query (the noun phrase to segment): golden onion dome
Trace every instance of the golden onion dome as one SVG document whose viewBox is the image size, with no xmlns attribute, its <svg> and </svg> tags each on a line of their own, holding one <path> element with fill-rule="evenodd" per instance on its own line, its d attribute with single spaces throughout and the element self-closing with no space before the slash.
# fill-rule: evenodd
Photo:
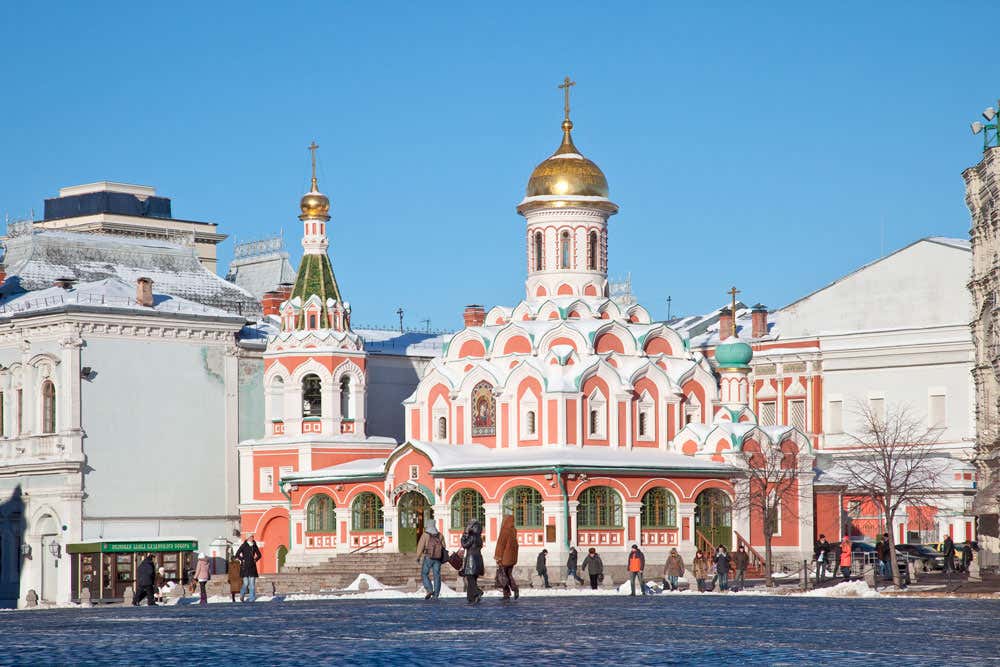
<svg viewBox="0 0 1000 667">
<path fill-rule="evenodd" d="M 573 122 L 567 119 L 562 123 L 563 135 L 562 143 L 553 155 L 538 165 L 531 174 L 526 189 L 526 198 L 545 196 L 584 197 L 596 197 L 607 198 L 610 193 L 605 175 L 596 164 L 582 155 L 573 143 L 571 133 Z"/>
<path fill-rule="evenodd" d="M 313 177 L 310 191 L 301 198 L 300 207 L 302 213 L 299 217 L 303 220 L 308 219 L 318 219 L 329 220 L 330 203 L 327 196 L 319 192 L 316 178 Z"/>
</svg>

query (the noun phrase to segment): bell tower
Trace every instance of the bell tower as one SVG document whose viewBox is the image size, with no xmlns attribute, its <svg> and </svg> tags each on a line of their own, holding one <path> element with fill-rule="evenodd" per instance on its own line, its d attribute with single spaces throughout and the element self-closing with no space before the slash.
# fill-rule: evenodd
<svg viewBox="0 0 1000 667">
<path fill-rule="evenodd" d="M 609 198 L 607 179 L 597 165 L 583 156 L 574 144 L 571 133 L 574 126 L 570 118 L 570 89 L 576 83 L 568 77 L 557 87 L 564 92 L 564 118 L 562 124 L 562 141 L 554 153 L 536 167 L 529 179 L 524 198 L 516 209 L 527 220 L 527 265 L 526 296 L 529 300 L 557 296 L 577 296 L 606 297 L 608 293 L 607 272 L 607 220 L 619 209 Z"/>
</svg>

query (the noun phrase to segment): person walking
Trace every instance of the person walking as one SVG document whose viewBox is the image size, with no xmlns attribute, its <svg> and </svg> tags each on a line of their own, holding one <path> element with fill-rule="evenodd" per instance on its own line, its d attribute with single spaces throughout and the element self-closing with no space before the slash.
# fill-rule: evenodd
<svg viewBox="0 0 1000 667">
<path fill-rule="evenodd" d="M 970 542 L 966 542 L 961 549 L 961 565 L 964 572 L 968 573 L 970 565 L 973 559 L 973 548 Z"/>
<path fill-rule="evenodd" d="M 630 551 L 627 562 L 631 588 L 631 596 L 636 596 L 636 582 L 638 579 L 640 594 L 646 595 L 643 575 L 645 560 L 644 555 L 637 544 L 633 544 Z"/>
<path fill-rule="evenodd" d="M 955 561 L 956 549 L 950 534 L 943 537 L 942 551 L 944 556 L 944 573 L 948 574 L 955 571 Z"/>
<path fill-rule="evenodd" d="M 890 556 L 891 552 L 888 533 L 885 533 L 879 537 L 875 546 L 879 575 L 883 578 L 887 578 L 891 576 Z"/>
<path fill-rule="evenodd" d="M 207 605 L 207 594 L 206 587 L 207 583 L 210 579 L 210 575 L 208 558 L 206 554 L 200 552 L 195 571 L 195 579 L 198 583 L 200 596 L 200 605 Z"/>
<path fill-rule="evenodd" d="M 734 582 L 733 590 L 738 591 L 743 589 L 745 584 L 745 574 L 749 564 L 749 555 L 746 551 L 744 545 L 740 544 L 737 550 L 732 556 L 732 564 L 736 574 Z"/>
<path fill-rule="evenodd" d="M 242 586 L 242 577 L 240 572 L 241 566 L 240 560 L 233 556 L 229 561 L 227 571 L 227 576 L 232 602 L 236 602 L 236 595 L 240 593 Z"/>
<path fill-rule="evenodd" d="M 676 548 L 671 548 L 664 567 L 664 587 L 674 591 L 678 591 L 678 578 L 684 575 L 685 567 L 681 556 Z"/>
<path fill-rule="evenodd" d="M 603 577 L 603 564 L 602 560 L 594 547 L 590 547 L 587 555 L 581 565 L 581 569 L 588 571 L 591 589 L 596 590 Z"/>
<path fill-rule="evenodd" d="M 728 591 L 728 579 L 731 562 L 731 558 L 725 546 L 719 543 L 714 556 L 714 564 L 716 568 L 716 575 L 719 581 L 720 589 L 723 592 Z"/>
<path fill-rule="evenodd" d="M 248 593 L 252 604 L 256 598 L 256 583 L 258 576 L 257 562 L 261 559 L 262 555 L 260 550 L 256 543 L 252 533 L 241 545 L 237 551 L 236 556 L 241 562 L 240 572 L 243 582 L 240 592 L 240 602 L 245 602 Z"/>
<path fill-rule="evenodd" d="M 513 569 L 517 564 L 519 547 L 517 539 L 517 534 L 513 514 L 504 516 L 494 550 L 494 557 L 498 569 L 501 573 L 503 600 L 509 600 L 512 595 L 515 600 L 519 597 L 519 588 L 514 578 Z"/>
<path fill-rule="evenodd" d="M 699 592 L 706 592 L 706 581 L 709 570 L 709 563 L 704 553 L 699 550 L 696 554 L 695 558 L 692 564 L 692 568 Z"/>
<path fill-rule="evenodd" d="M 165 575 L 165 568 L 162 566 L 157 569 L 154 585 L 154 600 L 159 603 L 164 603 L 164 591 L 167 581 Z"/>
<path fill-rule="evenodd" d="M 840 549 L 839 564 L 842 576 L 845 582 L 850 580 L 851 569 L 852 565 L 852 545 L 849 537 L 845 536 L 840 544 Z"/>
<path fill-rule="evenodd" d="M 822 582 L 825 577 L 826 569 L 829 563 L 831 546 L 827 540 L 825 534 L 820 534 L 814 546 L 814 559 L 816 562 L 816 578 L 818 582 Z"/>
<path fill-rule="evenodd" d="M 152 554 L 147 554 L 136 569 L 136 588 L 133 594 L 132 606 L 138 606 L 143 599 L 147 599 L 148 606 L 156 606 L 154 589 L 156 568 L 154 563 Z"/>
<path fill-rule="evenodd" d="M 478 587 L 477 578 L 484 575 L 484 563 L 482 555 L 482 526 L 478 520 L 473 520 L 467 527 L 461 538 L 461 545 L 465 552 L 461 573 L 466 579 L 467 604 L 477 604 L 483 596 L 483 591 Z"/>
<path fill-rule="evenodd" d="M 578 566 L 578 553 L 575 547 L 571 546 L 569 550 L 569 553 L 567 561 L 567 578 L 572 577 L 580 584 L 584 584 L 584 580 L 577 574 Z"/>
<path fill-rule="evenodd" d="M 551 588 L 548 577 L 547 568 L 547 549 L 542 549 L 536 560 L 536 572 L 543 580 L 544 588 Z"/>
<path fill-rule="evenodd" d="M 425 600 L 433 598 L 439 598 L 441 587 L 441 565 L 445 558 L 445 550 L 443 540 L 433 520 L 427 522 L 417 545 L 417 561 L 421 566 L 421 577 L 423 585 L 426 591 Z"/>
</svg>

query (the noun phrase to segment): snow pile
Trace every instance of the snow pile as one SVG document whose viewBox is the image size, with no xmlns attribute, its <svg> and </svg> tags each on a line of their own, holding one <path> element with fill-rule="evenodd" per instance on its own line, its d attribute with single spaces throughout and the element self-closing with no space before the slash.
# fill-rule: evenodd
<svg viewBox="0 0 1000 667">
<path fill-rule="evenodd" d="M 387 587 L 370 575 L 362 573 L 349 585 L 343 589 L 345 590 L 352 591 L 360 591 L 360 584 L 363 580 L 367 583 L 369 591 L 381 590 L 385 590 Z"/>
<path fill-rule="evenodd" d="M 847 582 L 843 582 L 832 587 L 815 589 L 802 594 L 803 596 L 816 597 L 826 597 L 847 598 L 851 597 L 864 598 L 880 597 L 880 593 L 870 588 L 866 582 L 862 580 Z"/>
</svg>

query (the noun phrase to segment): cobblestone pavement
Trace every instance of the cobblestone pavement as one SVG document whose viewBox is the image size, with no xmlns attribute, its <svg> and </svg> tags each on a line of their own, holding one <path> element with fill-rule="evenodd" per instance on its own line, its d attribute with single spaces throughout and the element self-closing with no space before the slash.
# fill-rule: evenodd
<svg viewBox="0 0 1000 667">
<path fill-rule="evenodd" d="M 847 599 L 752 596 L 690 596 L 531 598 L 509 603 L 490 598 L 473 608 L 456 599 L 425 603 L 412 600 L 345 600 L 141 608 L 121 607 L 0 613 L 0 665 L 181 664 L 240 664 L 464 665 L 783 664 L 931 664 L 1000 665 L 1000 600 L 931 599 L 915 598 Z"/>
</svg>

